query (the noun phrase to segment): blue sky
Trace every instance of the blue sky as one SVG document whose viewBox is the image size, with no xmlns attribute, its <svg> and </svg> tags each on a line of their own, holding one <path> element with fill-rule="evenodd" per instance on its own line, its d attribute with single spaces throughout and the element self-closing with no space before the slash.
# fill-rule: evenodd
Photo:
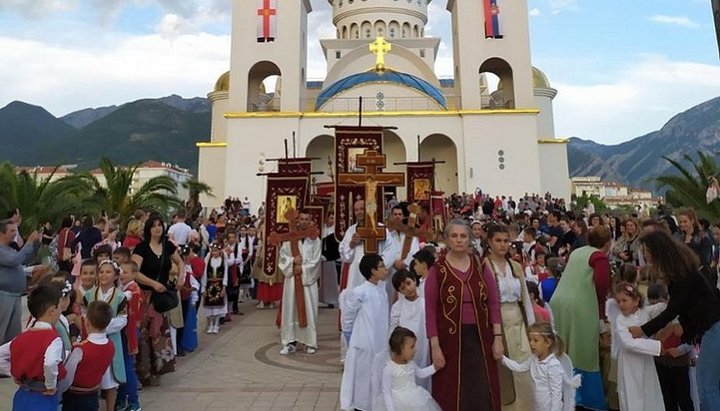
<svg viewBox="0 0 720 411">
<path fill-rule="evenodd" d="M 0 0 L 0 79 L 0 107 L 15 99 L 41 105 L 58 116 L 83 108 L 117 104 L 141 98 L 179 94 L 185 97 L 205 96 L 221 73 L 229 68 L 231 0 Z M 672 116 L 710 98 L 720 96 L 720 69 L 709 0 L 605 0 L 527 0 L 530 13 L 532 56 L 534 64 L 543 70 L 559 93 L 555 100 L 556 133 L 559 137 L 578 136 L 609 144 L 627 140 L 658 129 Z M 320 79 L 324 76 L 325 66 L 317 39 L 335 36 L 327 0 L 311 0 L 316 12 L 311 13 L 308 77 Z M 426 34 L 443 38 L 435 72 L 442 76 L 451 75 L 450 15 L 445 11 L 446 0 L 432 0 Z"/>
</svg>

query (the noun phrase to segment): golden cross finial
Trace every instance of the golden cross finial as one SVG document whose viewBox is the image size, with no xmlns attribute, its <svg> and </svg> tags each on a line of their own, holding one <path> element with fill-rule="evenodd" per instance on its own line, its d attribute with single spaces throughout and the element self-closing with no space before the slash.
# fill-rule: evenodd
<svg viewBox="0 0 720 411">
<path fill-rule="evenodd" d="M 385 55 L 389 53 L 392 49 L 392 46 L 389 42 L 385 41 L 384 37 L 380 36 L 376 38 L 374 42 L 369 45 L 369 50 L 376 55 L 376 71 L 385 71 Z"/>
</svg>

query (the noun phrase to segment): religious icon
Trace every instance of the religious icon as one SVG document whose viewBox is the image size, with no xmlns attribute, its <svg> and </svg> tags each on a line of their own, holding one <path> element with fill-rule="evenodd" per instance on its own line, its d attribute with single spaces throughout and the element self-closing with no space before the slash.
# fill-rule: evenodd
<svg viewBox="0 0 720 411">
<path fill-rule="evenodd" d="M 357 157 L 365 153 L 366 148 L 358 147 L 348 148 L 348 154 L 347 152 L 348 162 L 348 173 L 361 173 L 364 171 L 362 167 L 357 167 Z"/>
<path fill-rule="evenodd" d="M 287 211 L 290 209 L 297 209 L 297 196 L 291 195 L 279 195 L 277 198 L 277 206 L 275 219 L 277 224 L 284 224 L 288 223 L 286 216 Z"/>
<path fill-rule="evenodd" d="M 427 179 L 414 179 L 413 182 L 413 191 L 415 200 L 429 200 L 430 191 L 430 181 Z"/>
</svg>

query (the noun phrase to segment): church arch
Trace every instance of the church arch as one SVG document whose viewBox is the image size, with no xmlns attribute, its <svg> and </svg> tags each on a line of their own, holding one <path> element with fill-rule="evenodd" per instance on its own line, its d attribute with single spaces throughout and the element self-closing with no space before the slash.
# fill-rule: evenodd
<svg viewBox="0 0 720 411">
<path fill-rule="evenodd" d="M 407 22 L 405 22 L 404 24 L 403 22 L 401 36 L 403 38 L 407 38 L 411 36 L 411 30 L 412 32 L 411 25 Z"/>
<path fill-rule="evenodd" d="M 344 25 L 342 28 L 342 39 L 347 39 L 348 37 L 348 27 Z"/>
<path fill-rule="evenodd" d="M 386 30 L 387 26 L 384 20 L 379 20 L 377 21 L 376 21 L 374 26 L 375 36 L 384 37 L 386 37 Z"/>
<path fill-rule="evenodd" d="M 435 182 L 436 189 L 443 191 L 448 195 L 459 192 L 458 177 L 458 154 L 457 147 L 454 141 L 445 134 L 430 134 L 421 140 L 419 161 L 430 161 L 434 159 L 445 163 L 436 165 Z"/>
<path fill-rule="evenodd" d="M 335 160 L 335 139 L 332 135 L 322 134 L 312 138 L 307 146 L 305 153 L 305 157 L 311 158 L 315 158 L 312 162 L 312 169 L 315 171 L 323 171 L 325 174 L 317 176 L 317 182 L 327 182 L 331 181 L 330 175 L 331 170 L 334 174 Z M 332 162 L 332 168 L 330 167 L 329 162 Z"/>
<path fill-rule="evenodd" d="M 511 66 L 505 59 L 494 57 L 483 62 L 479 69 L 479 73 L 482 83 L 482 76 L 487 73 L 497 76 L 498 85 L 496 90 L 492 92 L 492 82 L 489 76 L 485 76 L 487 81 L 489 96 L 490 94 L 489 108 L 504 109 L 515 109 L 515 101 L 513 71 Z"/>
<path fill-rule="evenodd" d="M 413 36 L 414 38 L 418 38 L 419 36 L 419 26 L 417 25 L 416 24 L 413 28 Z"/>
<path fill-rule="evenodd" d="M 388 31 L 388 37 L 392 39 L 397 38 L 399 37 L 400 31 L 400 26 L 399 22 L 395 21 L 390 21 Z"/>
<path fill-rule="evenodd" d="M 406 148 L 402 139 L 398 134 L 391 130 L 385 130 L 383 133 L 383 153 L 387 155 L 386 167 L 383 171 L 387 173 L 392 172 L 405 172 L 405 165 L 396 165 L 393 163 L 406 162 Z M 394 193 L 401 199 L 406 198 L 406 191 L 404 187 L 397 187 L 396 189 L 388 188 L 386 189 L 386 193 Z"/>
<path fill-rule="evenodd" d="M 372 38 L 372 32 L 373 28 L 372 24 L 368 21 L 364 21 L 361 25 L 361 32 L 360 37 L 368 39 Z"/>
<path fill-rule="evenodd" d="M 248 74 L 248 91 L 247 112 L 280 111 L 281 107 L 280 85 L 282 73 L 280 69 L 275 63 L 268 61 L 261 61 L 251 67 Z"/>
<path fill-rule="evenodd" d="M 359 39 L 359 27 L 357 23 L 352 23 L 350 27 L 350 38 L 353 39 Z"/>
</svg>

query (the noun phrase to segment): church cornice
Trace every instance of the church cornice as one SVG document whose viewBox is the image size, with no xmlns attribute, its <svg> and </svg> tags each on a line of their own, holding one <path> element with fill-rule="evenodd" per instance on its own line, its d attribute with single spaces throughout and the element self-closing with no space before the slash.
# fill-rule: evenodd
<svg viewBox="0 0 720 411">
<path fill-rule="evenodd" d="M 388 7 L 367 7 L 369 8 L 355 9 L 346 11 L 336 14 L 333 19 L 333 24 L 336 25 L 340 20 L 353 17 L 360 15 L 375 13 L 388 13 Z M 397 14 L 408 15 L 420 19 L 425 25 L 428 20 L 427 15 L 421 12 L 414 10 L 401 9 L 397 9 Z"/>
<path fill-rule="evenodd" d="M 537 109 L 494 109 L 492 110 L 446 110 L 404 111 L 388 111 L 364 112 L 362 117 L 451 117 L 496 115 L 496 116 L 519 115 L 538 115 L 541 111 Z M 358 117 L 358 112 L 233 112 L 223 114 L 226 119 L 272 118 L 354 118 Z"/>
</svg>

